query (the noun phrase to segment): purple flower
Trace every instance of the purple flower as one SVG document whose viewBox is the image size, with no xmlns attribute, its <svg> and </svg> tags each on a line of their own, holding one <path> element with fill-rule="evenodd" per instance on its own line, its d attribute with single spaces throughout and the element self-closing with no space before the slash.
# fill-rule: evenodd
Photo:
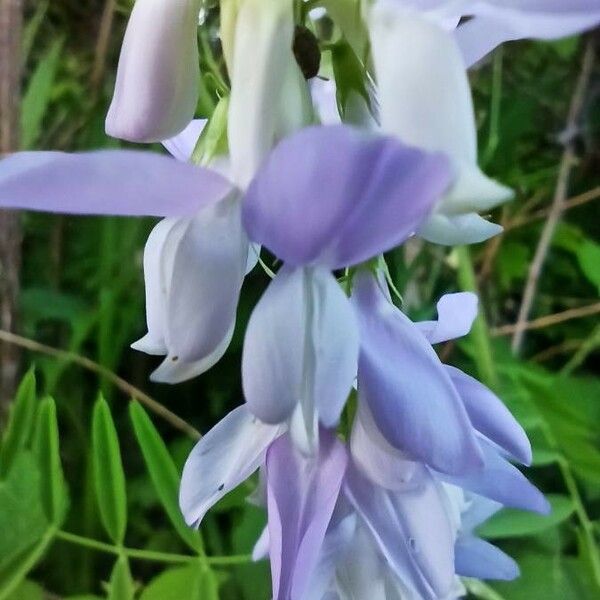
<svg viewBox="0 0 600 600">
<path fill-rule="evenodd" d="M 245 398 L 251 411 L 265 423 L 290 422 L 292 437 L 308 452 L 313 447 L 319 422 L 327 429 L 336 425 L 356 374 L 358 339 L 354 310 L 330 271 L 362 262 L 402 242 L 418 227 L 449 182 L 449 172 L 445 159 L 440 154 L 429 154 L 406 147 L 390 138 L 367 136 L 345 126 L 309 128 L 282 142 L 269 157 L 249 187 L 244 203 L 243 220 L 251 240 L 263 245 L 285 263 L 257 305 L 249 322 L 244 345 L 242 369 Z"/>
<path fill-rule="evenodd" d="M 183 130 L 193 117 L 197 104 L 200 79 L 197 33 L 200 0 L 136 0 L 125 35 L 121 52 L 114 95 L 106 120 L 106 130 L 109 135 L 136 142 L 156 142 L 172 136 Z"/>
<path fill-rule="evenodd" d="M 377 84 L 377 95 L 382 131 L 396 136 L 404 142 L 427 150 L 444 152 L 451 160 L 456 176 L 453 185 L 436 206 L 431 216 L 419 229 L 419 235 L 432 242 L 450 245 L 480 242 L 500 232 L 501 228 L 478 215 L 511 198 L 512 194 L 510 190 L 484 175 L 477 165 L 477 142 L 475 117 L 467 74 L 457 44 L 451 33 L 422 14 L 404 9 L 395 2 L 375 3 L 369 14 L 369 26 Z"/>
</svg>

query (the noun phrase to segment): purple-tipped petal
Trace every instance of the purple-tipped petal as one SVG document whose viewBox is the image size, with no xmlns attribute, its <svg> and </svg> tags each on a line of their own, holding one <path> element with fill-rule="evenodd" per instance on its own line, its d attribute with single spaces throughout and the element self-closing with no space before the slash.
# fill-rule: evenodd
<svg viewBox="0 0 600 600">
<path fill-rule="evenodd" d="M 539 39 L 553 39 L 568 36 L 595 27 L 600 21 L 600 6 L 596 0 L 488 0 L 475 2 L 463 9 L 463 14 L 474 15 L 474 18 L 459 27 L 456 31 L 457 39 L 467 66 L 474 64 L 499 45 L 508 41 L 528 38 Z"/>
<path fill-rule="evenodd" d="M 338 498 L 347 462 L 347 457 L 344 447 L 331 433 L 322 431 L 318 455 L 306 458 L 297 451 L 288 435 L 282 436 L 269 447 L 267 454 L 268 510 L 271 564 L 274 600 L 298 600 L 302 598 L 318 559 L 328 525 Z"/>
<path fill-rule="evenodd" d="M 335 426 L 352 385 L 356 373 L 358 350 L 358 334 L 353 308 L 330 272 L 320 268 L 291 269 L 284 267 L 269 286 L 253 312 L 246 333 L 242 361 L 242 372 L 245 397 L 252 412 L 265 422 L 280 423 L 290 418 L 298 403 L 309 438 L 316 429 L 318 416 L 325 426 Z"/>
<path fill-rule="evenodd" d="M 517 578 L 520 574 L 518 565 L 512 558 L 495 546 L 481 539 L 469 536 L 457 540 L 455 548 L 455 565 L 456 573 L 461 576 L 482 579 L 504 580 L 509 581 Z"/>
<path fill-rule="evenodd" d="M 399 578 L 411 581 L 422 597 L 430 599 L 443 597 L 450 591 L 454 577 L 454 533 L 446 511 L 446 507 L 435 482 L 428 470 L 422 467 L 404 491 L 391 492 L 370 484 L 355 468 L 349 467 L 346 477 L 345 491 L 358 513 L 370 530 L 381 551 Z"/>
<path fill-rule="evenodd" d="M 270 155 L 250 186 L 244 203 L 244 222 L 251 239 L 264 245 L 285 262 L 296 266 L 317 263 L 333 268 L 359 263 L 399 244 L 414 232 L 450 183 L 449 165 L 444 155 L 423 152 L 403 145 L 392 138 L 371 136 L 341 125 L 307 128 L 280 143 Z"/>
<path fill-rule="evenodd" d="M 438 357 L 427 340 L 408 318 L 388 301 L 375 278 L 365 271 L 355 277 L 352 299 L 357 309 L 361 334 L 361 348 L 359 362 L 359 393 L 363 401 L 367 402 L 376 424 L 389 443 L 404 453 L 407 458 L 423 462 L 447 473 L 460 474 L 479 469 L 483 463 L 480 448 L 467 414 L 457 392 Z"/>
<path fill-rule="evenodd" d="M 472 424 L 483 435 L 502 448 L 516 460 L 527 465 L 531 464 L 532 456 L 531 445 L 524 430 L 499 398 L 490 390 L 475 379 L 454 367 L 446 365 L 445 367 L 464 404 Z"/>
<path fill-rule="evenodd" d="M 125 35 L 119 61 L 114 95 L 106 120 L 106 130 L 109 135 L 135 142 L 158 142 L 181 132 L 194 116 L 198 97 L 200 77 L 197 32 L 200 0 L 137 0 L 132 11 Z"/>
<path fill-rule="evenodd" d="M 380 432 L 376 425 L 366 402 L 360 401 L 351 434 L 350 445 L 353 461 L 362 472 L 374 483 L 390 490 L 396 490 L 404 488 L 414 475 L 418 464 L 409 460 L 398 450 L 390 445 Z"/>
<path fill-rule="evenodd" d="M 250 476 L 263 463 L 267 447 L 283 432 L 281 428 L 264 424 L 251 415 L 245 406 L 241 406 L 231 412 L 203 437 L 196 445 L 186 461 L 182 476 L 179 499 L 180 507 L 186 521 L 190 525 L 198 526 L 208 510 L 225 495 Z"/>
<path fill-rule="evenodd" d="M 163 141 L 163 145 L 173 157 L 182 162 L 189 162 L 198 141 L 207 123 L 207 119 L 194 119 L 185 129 L 175 136 Z"/>
<path fill-rule="evenodd" d="M 548 515 L 551 509 L 549 503 L 541 492 L 514 466 L 501 456 L 497 450 L 489 443 L 484 440 L 479 440 L 485 457 L 485 466 L 480 472 L 461 476 L 451 476 L 441 473 L 437 473 L 442 480 L 477 494 L 496 501 L 508 507 L 516 508 Z"/>
<path fill-rule="evenodd" d="M 11 155 L 0 162 L 0 207 L 73 214 L 133 216 L 138 215 L 172 217 L 189 216 L 225 197 L 233 188 L 227 180 L 213 171 L 178 162 L 170 158 L 153 153 L 122 150 L 110 151 L 70 154 L 58 152 L 24 152 Z"/>
<path fill-rule="evenodd" d="M 460 292 L 462 293 L 446 294 L 438 301 L 437 306 L 438 317 L 437 321 L 426 321 L 414 323 L 416 326 L 427 339 L 431 345 L 462 337 L 468 334 L 477 315 L 478 299 L 475 294 L 468 292 Z"/>
</svg>

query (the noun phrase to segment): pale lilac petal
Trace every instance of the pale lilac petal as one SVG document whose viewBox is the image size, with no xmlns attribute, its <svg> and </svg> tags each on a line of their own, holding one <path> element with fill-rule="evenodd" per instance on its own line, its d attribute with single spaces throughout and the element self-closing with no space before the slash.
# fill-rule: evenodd
<svg viewBox="0 0 600 600">
<path fill-rule="evenodd" d="M 302 598 L 318 559 L 328 525 L 338 498 L 347 462 L 347 457 L 344 447 L 331 433 L 322 431 L 318 455 L 307 458 L 298 452 L 287 435 L 282 436 L 271 445 L 267 453 L 268 509 L 270 552 L 274 600 L 298 600 Z"/>
<path fill-rule="evenodd" d="M 244 223 L 252 240 L 262 244 L 287 263 L 297 266 L 318 263 L 333 268 L 359 263 L 399 244 L 416 230 L 451 181 L 446 159 L 441 154 L 429 154 L 405 146 L 391 138 L 368 135 L 350 127 L 340 126 L 309 127 L 280 143 L 270 155 L 249 188 L 244 205 Z"/>
<path fill-rule="evenodd" d="M 422 467 L 404 491 L 391 492 L 370 484 L 351 466 L 346 475 L 345 491 L 358 513 L 370 530 L 381 551 L 399 578 L 412 584 L 424 598 L 444 597 L 452 587 L 454 576 L 454 536 L 444 503 L 436 483 L 426 468 Z"/>
<path fill-rule="evenodd" d="M 457 539 L 455 550 L 455 565 L 456 573 L 461 576 L 482 579 L 504 580 L 509 581 L 518 578 L 520 573 L 517 563 L 509 556 L 495 546 L 483 540 L 473 537 L 466 537 Z"/>
<path fill-rule="evenodd" d="M 252 551 L 252 560 L 255 562 L 269 557 L 269 531 L 267 525 L 263 530 L 261 534 L 255 544 Z"/>
<path fill-rule="evenodd" d="M 445 366 L 446 369 L 464 404 L 472 424 L 484 436 L 502 448 L 515 459 L 524 464 L 531 464 L 532 456 L 531 445 L 524 430 L 499 398 L 485 386 L 470 376 L 452 366 Z"/>
<path fill-rule="evenodd" d="M 485 466 L 480 472 L 461 476 L 451 476 L 441 473 L 437 475 L 443 480 L 482 496 L 489 498 L 509 507 L 545 514 L 550 513 L 550 505 L 543 495 L 519 470 L 500 455 L 497 450 L 484 440 L 479 441 L 485 456 Z"/>
<path fill-rule="evenodd" d="M 216 349 L 222 350 L 219 356 L 223 354 L 231 337 L 235 321 L 238 299 L 244 276 L 248 252 L 248 241 L 241 225 L 241 208 L 238 198 L 231 197 L 198 213 L 194 218 L 188 220 L 184 232 L 180 237 L 174 251 L 171 270 L 166 267 L 163 282 L 167 292 L 165 311 L 165 340 L 168 351 L 166 362 L 179 372 L 178 363 L 195 363 L 213 355 Z M 166 378 L 164 369 L 153 373 L 153 380 L 175 382 L 173 378 Z M 215 363 L 214 357 L 208 362 Z"/>
<path fill-rule="evenodd" d="M 418 235 L 424 239 L 433 243 L 451 246 L 467 244 L 474 244 L 482 242 L 501 233 L 504 229 L 500 225 L 490 222 L 473 212 L 461 215 L 447 215 L 440 212 L 431 215 L 418 231 Z"/>
<path fill-rule="evenodd" d="M 147 240 L 144 250 L 144 271 L 146 306 L 146 314 L 148 333 L 142 338 L 130 346 L 134 349 L 153 355 L 163 355 L 168 353 L 165 337 L 166 325 L 166 308 L 168 287 L 166 273 L 171 272 L 175 249 L 185 230 L 187 223 L 185 219 L 171 219 L 161 220 L 152 230 Z"/>
<path fill-rule="evenodd" d="M 192 155 L 200 136 L 204 129 L 207 123 L 207 119 L 194 119 L 185 129 L 175 136 L 163 141 L 163 145 L 173 157 L 182 162 L 187 162 L 191 159 Z"/>
<path fill-rule="evenodd" d="M 335 125 L 341 123 L 337 102 L 336 93 L 336 85 L 334 80 L 323 79 L 319 77 L 315 77 L 310 83 L 311 96 L 316 109 L 317 115 L 322 125 Z"/>
<path fill-rule="evenodd" d="M 486 521 L 503 508 L 502 504 L 479 495 L 470 493 L 466 493 L 466 497 L 468 504 L 466 511 L 461 516 L 461 532 L 465 534 L 471 534 L 480 525 Z"/>
<path fill-rule="evenodd" d="M 242 360 L 242 371 L 244 392 L 251 411 L 265 422 L 278 423 L 288 419 L 299 404 L 306 428 L 309 432 L 315 429 L 319 417 L 326 426 L 336 425 L 356 374 L 358 350 L 358 333 L 353 309 L 333 276 L 326 270 L 319 268 L 291 269 L 284 267 L 270 285 L 254 310 L 247 328 Z"/>
<path fill-rule="evenodd" d="M 137 0 L 133 8 L 124 39 L 119 62 L 114 95 L 106 120 L 106 130 L 109 135 L 135 142 L 157 142 L 168 138 L 183 130 L 193 117 L 197 103 L 200 77 L 197 34 L 200 0 Z"/>
<path fill-rule="evenodd" d="M 387 567 L 380 553 L 370 532 L 363 523 L 359 523 L 354 537 L 337 569 L 337 588 L 342 600 L 366 599 L 373 600 L 388 600 L 385 587 L 385 573 Z"/>
<path fill-rule="evenodd" d="M 390 445 L 380 432 L 376 425 L 366 402 L 360 401 L 353 425 L 350 441 L 351 454 L 354 462 L 361 471 L 374 483 L 390 490 L 396 490 L 404 488 L 410 480 L 418 467 L 417 463 L 410 461 L 398 450 Z"/>
<path fill-rule="evenodd" d="M 75 214 L 102 215 L 188 216 L 224 198 L 231 191 L 231 184 L 224 178 L 209 170 L 178 162 L 170 158 L 153 153 L 122 150 L 109 150 L 87 153 L 71 154 L 56 152 L 24 152 L 11 155 L 0 162 L 0 207 Z"/>
<path fill-rule="evenodd" d="M 352 299 L 357 309 L 361 334 L 361 349 L 359 361 L 359 394 L 368 404 L 376 424 L 389 443 L 404 453 L 408 459 L 421 461 L 447 473 L 461 474 L 480 468 L 483 464 L 478 442 L 461 400 L 443 366 L 430 344 L 413 323 L 386 298 L 375 278 L 365 271 L 355 277 Z"/>
<path fill-rule="evenodd" d="M 270 0 L 244 0 L 240 5 L 235 19 L 234 40 L 230 65 L 231 90 L 227 130 L 232 166 L 233 179 L 242 189 L 248 185 L 262 162 L 275 143 L 284 136 L 311 122 L 312 115 L 308 87 L 295 60 L 292 49 L 294 30 L 294 10 L 292 1 Z"/>
<path fill-rule="evenodd" d="M 500 44 L 509 41 L 527 38 L 538 39 L 553 39 L 575 34 L 600 24 L 600 6 L 596 0 L 488 0 L 472 2 L 465 10 L 476 16 L 456 30 L 457 39 L 462 51 L 466 65 L 470 66 L 482 58 Z"/>
<path fill-rule="evenodd" d="M 266 425 L 251 415 L 245 406 L 241 406 L 231 412 L 203 437 L 196 445 L 187 459 L 183 471 L 179 499 L 179 503 L 186 522 L 190 525 L 198 526 L 208 510 L 225 495 L 250 476 L 264 461 L 267 448 L 283 431 L 281 427 Z"/>
<path fill-rule="evenodd" d="M 462 337 L 468 334 L 477 315 L 478 305 L 478 299 L 475 294 L 468 292 L 462 292 L 451 294 L 446 294 L 437 302 L 438 321 L 426 321 L 414 323 L 431 345 Z"/>
</svg>

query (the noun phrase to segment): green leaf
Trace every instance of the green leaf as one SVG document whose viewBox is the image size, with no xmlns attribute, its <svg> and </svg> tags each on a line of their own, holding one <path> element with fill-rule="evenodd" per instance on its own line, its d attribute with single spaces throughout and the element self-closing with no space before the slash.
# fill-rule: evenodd
<svg viewBox="0 0 600 600">
<path fill-rule="evenodd" d="M 218 600 L 216 580 L 213 573 L 199 563 L 183 567 L 170 569 L 160 574 L 150 582 L 141 595 L 140 600 Z"/>
<path fill-rule="evenodd" d="M 158 496 L 168 516 L 180 537 L 196 552 L 203 553 L 203 545 L 199 533 L 193 530 L 186 525 L 180 510 L 178 502 L 178 492 L 180 478 L 174 463 L 160 435 L 147 414 L 138 402 L 132 401 L 129 406 L 130 414 L 136 437 L 142 452 L 144 460 Z"/>
<path fill-rule="evenodd" d="M 510 509 L 505 509 L 496 514 L 478 529 L 478 534 L 483 537 L 496 539 L 534 535 L 558 525 L 569 518 L 575 510 L 572 500 L 565 496 L 553 495 L 548 497 L 552 510 L 549 515 L 541 515 Z"/>
<path fill-rule="evenodd" d="M 40 585 L 32 581 L 24 580 L 13 593 L 8 596 L 7 600 L 44 600 L 44 590 Z"/>
<path fill-rule="evenodd" d="M 131 575 L 127 558 L 120 556 L 114 566 L 110 580 L 108 594 L 107 596 L 108 600 L 133 600 L 134 596 L 135 588 Z"/>
<path fill-rule="evenodd" d="M 6 600 L 18 587 L 28 574 L 42 558 L 52 541 L 54 536 L 54 529 L 50 527 L 45 532 L 43 536 L 36 543 L 20 553 L 0 568 L 0 600 Z"/>
<path fill-rule="evenodd" d="M 93 463 L 95 490 L 102 523 L 108 535 L 117 545 L 121 545 L 125 535 L 127 515 L 127 508 L 125 480 L 117 434 L 108 404 L 100 395 L 94 407 L 92 429 Z"/>
<path fill-rule="evenodd" d="M 59 527 L 62 523 L 66 515 L 68 504 L 68 495 L 59 452 L 59 433 L 56 412 L 56 406 L 54 400 L 49 397 L 42 400 L 39 406 L 33 446 L 33 451 L 36 456 L 40 470 L 40 490 L 46 516 L 50 522 Z"/>
<path fill-rule="evenodd" d="M 17 458 L 12 468 L 4 481 L 0 481 L 0 570 L 20 553 L 25 551 L 41 539 L 49 525 L 45 515 L 40 493 L 40 474 L 38 466 L 31 452 L 24 450 Z"/>
<path fill-rule="evenodd" d="M 17 391 L 15 399 L 11 406 L 10 416 L 0 451 L 0 477 L 4 476 L 10 469 L 19 451 L 27 447 L 31 437 L 34 422 L 37 401 L 36 396 L 36 381 L 34 369 L 32 367 L 23 378 Z"/>
<path fill-rule="evenodd" d="M 30 79 L 21 103 L 21 141 L 23 148 L 30 149 L 35 146 L 41 134 L 43 120 L 49 105 L 59 63 L 63 43 L 63 39 L 57 39 L 52 44 L 37 66 Z"/>
</svg>

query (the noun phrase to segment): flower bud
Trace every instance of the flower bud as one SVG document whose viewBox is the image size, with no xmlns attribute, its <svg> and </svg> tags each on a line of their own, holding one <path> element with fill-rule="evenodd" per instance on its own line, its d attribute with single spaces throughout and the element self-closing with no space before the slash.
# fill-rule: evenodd
<svg viewBox="0 0 600 600">
<path fill-rule="evenodd" d="M 106 132 L 111 136 L 134 142 L 154 142 L 169 138 L 180 132 L 193 118 L 197 102 L 200 76 L 198 54 L 197 29 L 200 0 L 137 0 L 128 24 L 121 52 L 114 95 L 106 120 Z"/>
</svg>

